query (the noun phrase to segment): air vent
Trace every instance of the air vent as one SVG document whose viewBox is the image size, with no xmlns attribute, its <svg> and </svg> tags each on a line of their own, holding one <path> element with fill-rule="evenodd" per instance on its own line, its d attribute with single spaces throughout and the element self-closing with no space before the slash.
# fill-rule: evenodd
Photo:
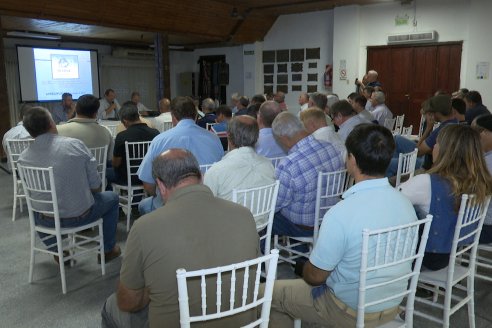
<svg viewBox="0 0 492 328">
<path fill-rule="evenodd" d="M 438 37 L 437 31 L 431 31 L 427 32 L 411 33 L 389 35 L 387 44 L 398 44 L 415 43 L 419 43 L 436 42 Z"/>
</svg>

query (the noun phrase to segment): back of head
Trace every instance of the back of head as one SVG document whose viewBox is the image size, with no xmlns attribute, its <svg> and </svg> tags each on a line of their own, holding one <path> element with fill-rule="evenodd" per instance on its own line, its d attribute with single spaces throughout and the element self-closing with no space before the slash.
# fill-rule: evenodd
<svg viewBox="0 0 492 328">
<path fill-rule="evenodd" d="M 479 92 L 477 91 L 469 91 L 464 97 L 465 100 L 471 103 L 476 104 L 482 104 L 482 98 Z"/>
<path fill-rule="evenodd" d="M 464 101 L 460 98 L 453 98 L 452 101 L 452 109 L 456 110 L 459 114 L 464 115 L 465 115 L 466 111 L 466 105 Z"/>
<path fill-rule="evenodd" d="M 171 112 L 174 117 L 179 121 L 183 119 L 195 119 L 197 113 L 196 108 L 192 99 L 187 97 L 178 96 L 172 100 L 171 105 Z"/>
<path fill-rule="evenodd" d="M 475 124 L 477 126 L 490 132 L 492 132 L 492 114 L 482 114 L 474 119 L 474 123 L 473 121 L 472 126 Z"/>
<path fill-rule="evenodd" d="M 374 177 L 383 177 L 390 162 L 395 148 L 395 144 L 392 133 L 386 128 L 382 126 L 374 124 L 361 124 L 356 126 L 348 136 L 345 143 L 348 154 L 351 154 L 356 160 L 357 166 L 362 174 Z"/>
<path fill-rule="evenodd" d="M 232 111 L 230 107 L 226 105 L 220 105 L 216 110 L 216 115 L 218 116 L 222 115 L 226 118 L 230 119 L 232 116 Z"/>
<path fill-rule="evenodd" d="M 46 108 L 37 106 L 35 107 L 31 107 L 26 110 L 23 117 L 23 125 L 30 135 L 34 138 L 45 133 L 49 132 L 53 121 L 49 112 Z"/>
<path fill-rule="evenodd" d="M 339 101 L 339 99 L 337 95 L 335 94 L 329 94 L 331 95 L 327 95 L 327 102 L 326 106 L 329 108 L 335 103 Z"/>
<path fill-rule="evenodd" d="M 427 113 L 438 113 L 444 116 L 448 116 L 452 113 L 451 102 L 451 97 L 448 95 L 438 95 L 432 97 L 425 102 L 424 103 L 424 111 Z"/>
<path fill-rule="evenodd" d="M 359 95 L 357 96 L 356 96 L 354 100 L 353 99 L 354 103 L 360 104 L 359 105 L 364 108 L 365 108 L 367 101 L 368 100 L 364 97 Z"/>
<path fill-rule="evenodd" d="M 326 117 L 325 113 L 323 111 L 316 107 L 312 107 L 307 109 L 300 112 L 300 118 L 303 123 L 306 124 L 306 122 L 313 121 L 317 123 L 317 125 L 323 126 L 327 126 Z"/>
<path fill-rule="evenodd" d="M 76 111 L 77 115 L 80 115 L 88 117 L 93 117 L 97 114 L 100 104 L 99 99 L 94 96 L 90 94 L 85 94 L 78 98 L 78 100 L 76 106 Z"/>
<path fill-rule="evenodd" d="M 155 180 L 159 179 L 167 188 L 171 188 L 175 187 L 185 179 L 195 179 L 195 185 L 201 182 L 201 173 L 198 162 L 192 153 L 188 150 L 177 148 L 171 148 L 155 158 L 152 164 L 152 173 Z"/>
<path fill-rule="evenodd" d="M 330 108 L 330 115 L 334 116 L 340 113 L 343 117 L 348 117 L 354 115 L 354 110 L 351 104 L 346 100 L 340 100 L 332 105 Z"/>
<path fill-rule="evenodd" d="M 478 201 L 483 201 L 488 194 L 492 191 L 492 179 L 488 171 L 482 151 L 479 132 L 475 129 L 467 125 L 449 124 L 441 129 L 437 138 L 437 143 L 439 146 L 436 156 L 433 158 L 434 164 L 428 173 L 435 173 L 448 180 L 451 184 L 451 188 L 457 200 L 463 193 L 472 194 L 477 194 Z"/>
<path fill-rule="evenodd" d="M 374 91 L 372 94 L 372 96 L 376 101 L 379 104 L 384 104 L 385 102 L 385 96 L 384 92 L 380 91 Z"/>
<path fill-rule="evenodd" d="M 258 139 L 259 133 L 259 128 L 256 119 L 247 115 L 243 115 L 235 117 L 229 122 L 228 127 L 228 138 L 231 143 L 237 148 L 242 147 L 254 147 Z"/>
<path fill-rule="evenodd" d="M 258 95 L 254 95 L 251 100 L 251 103 L 258 104 L 262 105 L 261 104 L 266 101 L 266 99 L 264 95 L 262 94 L 256 94 Z"/>
<path fill-rule="evenodd" d="M 249 100 L 248 97 L 244 96 L 242 96 L 239 98 L 239 102 L 243 107 L 247 108 L 249 104 Z"/>
<path fill-rule="evenodd" d="M 360 95 L 357 93 L 353 92 L 351 93 L 347 96 L 347 99 L 353 101 Z"/>
<path fill-rule="evenodd" d="M 213 112 L 215 109 L 215 102 L 214 100 L 210 98 L 207 98 L 202 101 L 202 110 L 208 113 L 209 112 Z"/>
<path fill-rule="evenodd" d="M 310 99 L 315 106 L 320 109 L 323 110 L 326 108 L 328 100 L 326 94 L 316 92 L 311 94 L 309 99 Z"/>
<path fill-rule="evenodd" d="M 297 116 L 289 112 L 283 112 L 279 114 L 274 120 L 272 124 L 272 131 L 274 136 L 279 137 L 286 137 L 291 138 L 298 134 L 299 132 L 306 131 L 303 124 Z"/>
<path fill-rule="evenodd" d="M 124 119 L 125 120 L 129 122 L 135 122 L 140 120 L 140 115 L 139 117 L 138 109 L 135 103 L 131 101 L 126 101 L 121 107 L 119 113 L 120 119 L 122 123 Z"/>
<path fill-rule="evenodd" d="M 165 113 L 170 111 L 170 100 L 168 98 L 164 98 L 159 101 L 159 110 L 161 113 Z"/>
<path fill-rule="evenodd" d="M 19 119 L 22 121 L 25 114 L 28 109 L 32 108 L 32 106 L 26 103 L 22 103 L 21 107 L 20 108 L 19 115 L 20 115 Z"/>
<path fill-rule="evenodd" d="M 274 101 L 270 100 L 264 102 L 260 107 L 258 115 L 261 117 L 261 120 L 264 126 L 268 128 L 271 127 L 273 122 L 276 117 L 280 112 L 280 107 L 278 103 Z"/>
</svg>

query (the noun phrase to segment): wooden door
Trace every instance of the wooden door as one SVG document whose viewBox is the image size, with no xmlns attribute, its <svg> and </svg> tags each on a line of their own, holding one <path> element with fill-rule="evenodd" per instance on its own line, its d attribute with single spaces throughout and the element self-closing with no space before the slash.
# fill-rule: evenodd
<svg viewBox="0 0 492 328">
<path fill-rule="evenodd" d="M 395 116 L 405 114 L 405 126 L 413 125 L 413 134 L 417 133 L 421 116 L 420 112 L 421 104 L 438 90 L 449 93 L 459 89 L 462 42 L 428 45 L 398 46 L 388 46 L 368 47 L 367 58 L 367 68 L 377 70 L 387 99 L 386 103 Z"/>
</svg>

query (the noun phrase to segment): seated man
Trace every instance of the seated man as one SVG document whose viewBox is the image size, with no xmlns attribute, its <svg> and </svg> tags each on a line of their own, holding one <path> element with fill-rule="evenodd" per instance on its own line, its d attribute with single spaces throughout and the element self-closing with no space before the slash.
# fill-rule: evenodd
<svg viewBox="0 0 492 328">
<path fill-rule="evenodd" d="M 363 96 L 358 95 L 351 101 L 349 100 L 355 112 L 362 118 L 368 121 L 375 123 L 377 123 L 372 113 L 367 110 L 366 107 L 367 99 Z"/>
<path fill-rule="evenodd" d="M 372 94 L 370 99 L 372 106 L 371 114 L 373 115 L 375 120 L 377 120 L 379 125 L 384 126 L 386 119 L 392 119 L 393 115 L 385 103 L 385 94 L 381 91 L 374 91 Z"/>
<path fill-rule="evenodd" d="M 202 101 L 202 107 L 201 105 L 202 111 L 206 115 L 197 121 L 197 125 L 205 129 L 208 122 L 210 124 L 216 123 L 215 107 L 215 103 L 213 99 L 209 98 L 207 98 Z"/>
<path fill-rule="evenodd" d="M 353 108 L 347 100 L 341 100 L 336 103 L 331 107 L 330 114 L 334 123 L 339 127 L 338 133 L 341 139 L 345 141 L 348 136 L 355 126 L 364 123 L 371 123 L 365 119 L 357 114 L 356 113 Z"/>
<path fill-rule="evenodd" d="M 347 138 L 346 145 L 348 153 L 347 170 L 354 179 L 356 184 L 345 192 L 342 200 L 326 213 L 320 229 L 319 237 L 308 262 L 304 265 L 303 279 L 285 280 L 275 281 L 270 319 L 270 327 L 293 327 L 292 319 L 297 318 L 303 321 L 336 327 L 355 327 L 357 310 L 362 238 L 362 229 L 381 229 L 413 222 L 417 220 L 414 208 L 408 199 L 390 185 L 384 175 L 394 149 L 394 142 L 391 132 L 383 127 L 372 124 L 364 124 L 355 128 Z M 365 316 L 365 325 L 372 327 L 379 326 L 394 319 L 398 311 L 398 306 L 401 300 L 394 300 L 367 308 Z M 368 274 L 368 284 L 393 280 L 410 272 L 410 267 L 405 264 L 392 271 L 379 270 Z M 402 292 L 406 289 L 407 281 L 389 285 L 384 291 L 377 290 L 368 290 L 365 295 L 368 300 L 384 298 Z"/>
<path fill-rule="evenodd" d="M 154 118 L 155 126 L 156 129 L 160 132 L 164 132 L 165 130 L 165 124 L 173 121 L 172 120 L 172 119 L 170 111 L 170 100 L 166 98 L 164 98 L 159 101 L 159 110 L 161 114 L 158 116 Z"/>
<path fill-rule="evenodd" d="M 190 152 L 182 149 L 169 149 L 155 158 L 152 165 L 158 187 L 166 205 L 149 214 L 142 217 L 134 224 L 128 237 L 117 292 L 108 298 L 102 311 L 102 327 L 179 327 L 179 312 L 176 270 L 183 267 L 189 271 L 226 265 L 259 257 L 258 237 L 252 215 L 249 210 L 237 204 L 214 197 L 209 188 L 201 184 L 201 173 L 197 161 Z M 208 321 L 206 327 L 239 327 L 256 318 L 256 308 L 251 311 L 225 319 Z M 201 289 L 199 280 L 195 279 L 188 284 L 189 295 L 198 295 Z M 195 315 L 201 312 L 200 302 L 190 302 L 190 314 Z M 215 308 L 216 297 L 207 294 L 207 309 Z M 230 276 L 223 276 L 223 291 L 230 290 Z M 229 304 L 229 292 L 223 294 L 222 304 Z M 240 304 L 241 293 L 237 293 L 236 304 Z M 243 282 L 242 275 L 238 272 L 237 280 Z M 215 283 L 207 280 L 207 286 Z"/>
<path fill-rule="evenodd" d="M 125 102 L 120 110 L 120 119 L 126 130 L 123 131 L 117 134 L 115 141 L 111 168 L 107 168 L 106 175 L 108 182 L 108 186 L 112 183 L 122 184 L 127 185 L 127 171 L 126 158 L 125 141 L 132 142 L 151 141 L 159 134 L 158 130 L 148 127 L 145 123 L 141 122 L 137 106 L 132 102 Z M 131 183 L 136 185 L 142 183 L 133 175 Z"/>
<path fill-rule="evenodd" d="M 108 146 L 108 152 L 107 157 L 109 161 L 112 157 L 113 149 L 113 138 L 108 130 L 104 127 L 98 124 L 96 118 L 99 105 L 99 100 L 92 95 L 87 94 L 80 97 L 77 102 L 76 109 L 76 116 L 65 124 L 58 126 L 58 133 L 63 136 L 79 139 L 89 148 Z"/>
<path fill-rule="evenodd" d="M 255 119 L 246 115 L 233 118 L 229 124 L 228 133 L 229 152 L 218 162 L 211 166 L 204 176 L 204 184 L 208 186 L 217 197 L 228 200 L 232 200 L 232 193 L 233 189 L 244 189 L 262 186 L 275 182 L 273 165 L 269 159 L 255 153 L 254 146 L 258 138 L 259 130 L 258 125 Z M 263 224 L 265 222 L 260 222 L 259 225 Z"/>
<path fill-rule="evenodd" d="M 73 103 L 72 94 L 68 93 L 63 93 L 61 102 L 54 106 L 51 112 L 52 117 L 56 124 L 58 124 L 66 122 L 73 118 L 75 111 L 75 104 Z"/>
<path fill-rule="evenodd" d="M 226 105 L 222 105 L 217 108 L 216 113 L 216 120 L 217 124 L 216 124 L 211 127 L 211 131 L 215 133 L 219 137 L 224 150 L 224 151 L 228 151 L 228 145 L 227 134 L 228 124 L 232 118 L 232 111 L 230 107 Z"/>
<path fill-rule="evenodd" d="M 135 91 L 131 93 L 131 102 L 132 102 L 136 105 L 138 109 L 138 113 L 143 116 L 147 116 L 149 111 L 151 111 L 142 103 L 141 102 L 141 97 L 139 92 Z"/>
<path fill-rule="evenodd" d="M 236 106 L 237 108 L 237 112 L 233 116 L 248 115 L 248 113 L 247 109 L 249 105 L 250 102 L 247 96 L 241 96 L 238 101 Z"/>
<path fill-rule="evenodd" d="M 490 112 L 487 107 L 483 105 L 482 101 L 482 97 L 478 91 L 472 91 L 467 92 L 463 99 L 466 105 L 465 120 L 471 125 L 472 121 L 477 117 L 484 114 L 489 114 Z"/>
<path fill-rule="evenodd" d="M 24 103 L 21 107 L 20 112 L 20 120 L 17 124 L 17 125 L 8 130 L 4 135 L 2 140 L 2 144 L 5 156 L 6 154 L 7 156 L 7 140 L 10 139 L 28 139 L 32 138 L 28 131 L 25 128 L 22 121 L 25 113 L 32 106 L 25 104 Z M 10 162 L 8 165 L 10 169 Z"/>
<path fill-rule="evenodd" d="M 299 119 L 294 114 L 283 112 L 275 118 L 272 127 L 274 136 L 288 153 L 287 157 L 282 160 L 278 165 L 275 172 L 276 179 L 280 181 L 275 217 L 273 225 L 272 234 L 290 236 L 312 236 L 315 217 L 315 204 L 317 184 L 317 177 L 319 172 L 331 172 L 340 170 L 344 168 L 344 160 L 340 152 L 330 143 L 317 140 L 307 132 Z"/>
<path fill-rule="evenodd" d="M 121 252 L 117 245 L 115 236 L 118 219 L 118 196 L 112 192 L 100 192 L 101 180 L 97 170 L 97 164 L 94 158 L 82 141 L 76 139 L 64 137 L 57 134 L 57 127 L 47 109 L 40 107 L 33 107 L 26 111 L 23 119 L 24 125 L 27 130 L 35 140 L 33 144 L 20 155 L 19 164 L 37 167 L 53 167 L 61 227 L 68 227 L 81 226 L 103 218 L 104 249 L 107 262 L 119 256 Z M 36 224 L 54 228 L 54 221 L 52 217 L 38 213 L 35 217 Z M 46 245 L 50 245 L 55 242 L 55 237 L 44 240 Z M 41 238 L 45 235 L 40 233 Z"/>
<path fill-rule="evenodd" d="M 266 157 L 271 158 L 281 157 L 286 156 L 286 152 L 281 147 L 278 143 L 273 136 L 272 131 L 272 124 L 276 116 L 280 113 L 280 109 L 279 104 L 274 101 L 269 100 L 263 103 L 260 107 L 258 115 L 259 137 L 255 148 L 257 153 Z"/>
<path fill-rule="evenodd" d="M 116 98 L 116 92 L 112 89 L 107 89 L 104 94 L 104 97 L 100 99 L 100 106 L 97 112 L 97 119 L 106 120 L 110 119 L 111 120 L 118 120 L 118 113 L 120 106 Z"/>
<path fill-rule="evenodd" d="M 468 123 L 465 118 L 466 110 L 466 103 L 460 98 L 452 98 L 452 110 L 454 117 L 458 120 L 459 124 L 468 124 Z"/>
<path fill-rule="evenodd" d="M 331 143 L 341 154 L 343 159 L 345 159 L 346 151 L 344 143 L 339 136 L 335 131 L 333 124 L 328 125 L 326 121 L 326 116 L 324 112 L 319 109 L 314 107 L 305 110 L 300 113 L 300 118 L 304 125 L 307 131 L 315 137 L 315 139 Z"/>
<path fill-rule="evenodd" d="M 191 151 L 197 159 L 200 165 L 211 164 L 220 160 L 224 153 L 223 148 L 219 139 L 216 135 L 205 130 L 196 125 L 194 120 L 196 116 L 196 109 L 192 99 L 188 97 L 177 97 L 171 101 L 171 111 L 174 128 L 161 133 L 153 139 L 147 153 L 138 170 L 138 175 L 147 193 L 152 196 L 141 201 L 139 205 L 139 210 L 141 214 L 146 214 L 162 206 L 162 199 L 156 192 L 156 182 L 152 173 L 152 161 L 161 153 L 171 148 L 182 148 Z"/>
<path fill-rule="evenodd" d="M 281 111 L 288 111 L 288 107 L 286 103 L 285 102 L 285 93 L 280 91 L 278 91 L 278 92 L 274 94 L 274 101 L 276 101 L 279 105 Z"/>
</svg>

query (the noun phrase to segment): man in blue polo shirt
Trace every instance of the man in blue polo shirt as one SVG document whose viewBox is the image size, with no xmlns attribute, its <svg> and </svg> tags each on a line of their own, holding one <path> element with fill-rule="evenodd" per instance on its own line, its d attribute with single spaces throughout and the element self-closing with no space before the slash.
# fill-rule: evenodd
<svg viewBox="0 0 492 328">
<path fill-rule="evenodd" d="M 309 259 L 304 266 L 303 279 L 277 280 L 274 287 L 270 320 L 270 327 L 292 327 L 292 318 L 298 318 L 304 321 L 332 327 L 355 327 L 357 309 L 362 238 L 362 229 L 380 229 L 412 222 L 418 220 L 413 207 L 408 199 L 392 187 L 384 176 L 387 167 L 391 159 L 395 146 L 391 132 L 382 126 L 371 124 L 363 124 L 358 126 L 351 132 L 346 141 L 347 153 L 347 169 L 356 183 L 343 194 L 343 199 L 325 214 L 318 239 Z M 364 322 L 369 326 L 379 326 L 392 320 L 398 312 L 398 308 L 401 298 L 367 308 Z M 410 265 L 404 264 L 393 270 L 369 272 L 367 277 L 368 283 L 390 281 L 411 271 Z M 367 300 L 380 299 L 405 291 L 407 282 L 391 284 L 384 291 L 376 290 L 368 290 L 366 294 Z"/>
<path fill-rule="evenodd" d="M 180 148 L 188 150 L 195 156 L 200 165 L 211 164 L 220 160 L 224 153 L 221 143 L 218 137 L 214 134 L 201 128 L 195 124 L 195 118 L 197 114 L 193 101 L 188 97 L 177 97 L 171 101 L 171 112 L 174 128 L 166 131 L 154 138 L 137 172 L 139 178 L 142 182 L 147 193 L 152 196 L 141 201 L 139 205 L 139 210 L 142 215 L 150 212 L 163 205 L 160 195 L 156 195 L 156 183 L 152 171 L 152 161 L 163 152 L 172 148 Z"/>
</svg>

